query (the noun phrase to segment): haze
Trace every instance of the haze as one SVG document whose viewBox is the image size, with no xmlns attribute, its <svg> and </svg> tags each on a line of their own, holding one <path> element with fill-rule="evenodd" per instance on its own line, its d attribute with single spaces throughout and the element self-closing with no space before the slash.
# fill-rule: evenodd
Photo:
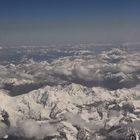
<svg viewBox="0 0 140 140">
<path fill-rule="evenodd" d="M 120 41 L 125 42 L 139 42 L 140 30 L 139 26 L 140 22 L 140 16 L 139 18 L 140 10 L 139 8 L 140 4 L 139 0 L 132 1 L 132 0 L 85 0 L 11 0 L 1 0 L 0 7 L 0 44 L 3 45 L 17 45 L 15 44 L 21 45 L 25 44 L 36 45 L 40 44 L 43 45 L 47 43 L 63 43 L 86 42 L 116 42 Z"/>
</svg>

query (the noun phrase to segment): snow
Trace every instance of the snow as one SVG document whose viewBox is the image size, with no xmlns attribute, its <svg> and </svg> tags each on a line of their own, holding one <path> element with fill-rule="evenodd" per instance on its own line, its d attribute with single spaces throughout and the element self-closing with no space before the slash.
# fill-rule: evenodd
<svg viewBox="0 0 140 140">
<path fill-rule="evenodd" d="M 2 138 L 8 139 L 11 135 L 19 137 L 24 137 L 28 139 L 44 139 L 49 136 L 55 139 L 82 140 L 88 139 L 88 137 L 97 138 L 101 140 L 104 138 L 108 139 L 114 133 L 120 135 L 118 130 L 122 127 L 130 128 L 135 121 L 140 121 L 140 90 L 139 83 L 140 85 L 139 77 L 140 73 L 139 54 L 130 54 L 124 51 L 118 49 L 114 49 L 108 52 L 103 52 L 96 57 L 87 56 L 81 57 L 81 55 L 85 55 L 85 53 L 79 53 L 80 56 L 64 57 L 57 60 L 56 59 L 51 62 L 46 61 L 40 62 L 32 60 L 19 64 L 9 64 L 5 66 L 0 65 L 0 120 L 0 137 Z M 124 135 L 129 134 L 125 129 L 122 136 L 124 139 Z M 135 129 L 139 132 L 138 125 Z M 33 87 L 29 90 L 24 90 L 29 88 Z M 84 137 L 86 139 L 80 139 Z"/>
</svg>

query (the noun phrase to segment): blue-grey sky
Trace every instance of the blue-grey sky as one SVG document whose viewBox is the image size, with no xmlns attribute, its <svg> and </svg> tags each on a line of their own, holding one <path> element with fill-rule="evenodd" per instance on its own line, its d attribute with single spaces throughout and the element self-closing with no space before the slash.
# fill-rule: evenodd
<svg viewBox="0 0 140 140">
<path fill-rule="evenodd" d="M 116 42 L 121 41 L 128 42 L 139 42 L 140 36 L 140 0 L 0 0 L 0 44 L 13 44 L 30 44 L 34 45 L 38 44 L 57 43 L 63 43 L 86 42 Z"/>
</svg>

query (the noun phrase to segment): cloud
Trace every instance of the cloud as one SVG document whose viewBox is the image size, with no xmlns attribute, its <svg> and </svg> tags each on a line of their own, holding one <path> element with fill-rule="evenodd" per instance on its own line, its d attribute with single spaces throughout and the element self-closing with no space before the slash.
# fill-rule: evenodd
<svg viewBox="0 0 140 140">
<path fill-rule="evenodd" d="M 65 58 L 69 60 L 69 64 L 64 61 L 65 60 L 58 61 L 57 66 L 53 67 L 53 69 L 52 73 L 56 76 L 63 78 L 61 79 L 66 79 L 69 81 L 82 84 L 88 86 L 100 86 L 111 89 L 126 88 L 130 88 L 140 83 L 139 77 L 140 71 L 140 64 L 139 55 L 137 54 L 130 54 L 121 50 L 117 49 L 115 49 L 108 52 L 102 52 L 102 54 L 99 54 L 98 57 L 93 60 L 93 58 L 87 60 L 82 58 L 72 60 L 71 62 L 69 58 Z M 76 62 L 79 61 L 79 63 Z"/>
<path fill-rule="evenodd" d="M 11 91 L 11 95 L 15 96 L 19 94 L 23 94 L 46 85 L 68 84 L 69 83 L 78 83 L 89 87 L 96 86 L 100 86 L 109 89 L 113 89 L 113 90 L 121 88 L 130 88 L 140 84 L 140 54 L 136 52 L 128 52 L 118 49 L 114 49 L 110 51 L 104 51 L 96 56 L 92 56 L 88 54 L 77 55 L 60 58 L 49 63 L 47 61 L 37 62 L 33 60 L 27 61 L 26 63 L 22 63 L 17 65 L 11 64 L 7 66 L 0 66 L 1 74 L 0 72 L 1 80 L 0 78 L 1 87 L 7 90 Z"/>
<path fill-rule="evenodd" d="M 23 120 L 25 121 L 20 121 L 17 123 L 17 127 L 21 136 L 28 138 L 34 138 L 34 137 L 38 139 L 41 139 L 47 136 L 50 136 L 56 134 L 54 133 L 58 133 L 57 132 L 56 128 L 49 124 L 40 124 L 33 120 Z"/>
<path fill-rule="evenodd" d="M 20 138 L 21 137 L 30 139 L 32 138 L 39 139 L 43 139 L 48 136 L 58 135 L 57 129 L 52 125 L 51 125 L 48 123 L 39 123 L 34 120 L 19 120 L 21 121 L 17 121 L 16 126 L 12 126 L 8 128 L 5 126 L 3 125 L 5 124 L 0 123 L 0 138 L 5 137 L 3 136 L 7 135 Z"/>
</svg>

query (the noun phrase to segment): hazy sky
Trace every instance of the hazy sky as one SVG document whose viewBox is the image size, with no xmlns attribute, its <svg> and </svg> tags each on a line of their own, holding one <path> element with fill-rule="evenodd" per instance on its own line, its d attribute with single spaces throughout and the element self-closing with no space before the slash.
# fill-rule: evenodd
<svg viewBox="0 0 140 140">
<path fill-rule="evenodd" d="M 0 44 L 37 44 L 56 43 L 61 42 L 59 43 L 88 42 L 116 42 L 120 41 L 139 42 L 140 36 L 140 0 L 0 0 Z"/>
</svg>

